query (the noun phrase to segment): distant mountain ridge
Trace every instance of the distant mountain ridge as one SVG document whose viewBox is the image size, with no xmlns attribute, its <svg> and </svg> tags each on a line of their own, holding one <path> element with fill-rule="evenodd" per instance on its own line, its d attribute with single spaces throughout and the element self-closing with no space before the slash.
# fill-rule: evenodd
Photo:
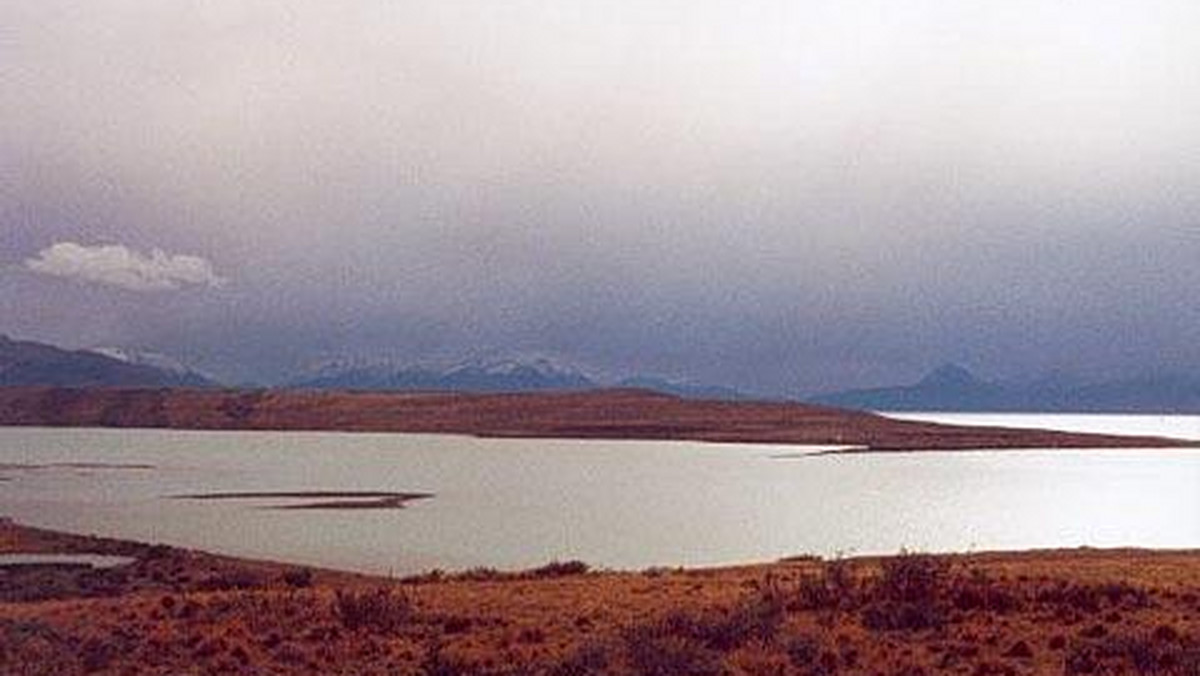
<svg viewBox="0 0 1200 676">
<path fill-rule="evenodd" d="M 390 362 L 332 362 L 307 375 L 283 383 L 278 387 L 319 390 L 509 392 L 579 391 L 611 387 L 648 390 L 691 399 L 739 400 L 751 398 L 735 389 L 651 376 L 636 376 L 614 381 L 594 379 L 573 366 L 546 357 L 506 358 L 476 358 L 445 364 L 398 364 Z M 40 342 L 15 340 L 0 333 L 0 387 L 214 387 L 222 384 L 167 355 L 118 347 L 101 347 L 84 350 L 68 350 Z"/>
<path fill-rule="evenodd" d="M 1086 384 L 1061 377 L 1051 377 L 1029 384 L 1002 384 L 981 379 L 959 365 L 948 364 L 936 369 L 913 385 L 849 390 L 810 397 L 811 402 L 841 407 L 885 411 L 979 411 L 1182 413 L 1200 413 L 1200 377 L 1183 374 L 1164 374 Z"/>
<path fill-rule="evenodd" d="M 389 391 L 396 390 L 447 390 L 489 392 L 593 389 L 597 384 L 574 368 L 560 365 L 548 359 L 540 358 L 525 361 L 507 358 L 492 360 L 474 359 L 444 367 L 429 365 L 397 365 L 391 364 L 345 365 L 335 364 L 324 367 L 316 374 L 291 381 L 286 386 L 307 389 L 335 389 Z"/>
<path fill-rule="evenodd" d="M 133 358 L 121 359 L 102 352 L 87 350 L 66 350 L 39 342 L 15 340 L 0 333 L 0 386 L 111 387 L 210 387 L 216 385 L 212 380 L 187 369 L 166 368 L 148 363 L 140 363 Z"/>
<path fill-rule="evenodd" d="M 615 387 L 646 390 L 675 395 L 687 399 L 699 399 L 733 401 L 755 399 L 755 397 L 736 389 L 724 386 L 674 380 L 653 376 L 636 376 L 624 378 L 615 383 Z"/>
<path fill-rule="evenodd" d="M 1168 373 L 1091 383 L 1057 374 L 1026 384 L 999 383 L 982 379 L 957 364 L 945 364 L 911 385 L 848 390 L 805 397 L 808 402 L 838 407 L 886 411 L 928 411 L 1200 413 L 1200 374 Z M 279 385 L 285 389 L 393 391 L 524 392 L 576 391 L 608 388 L 641 389 L 688 399 L 735 401 L 765 398 L 727 387 L 647 375 L 602 379 L 589 376 L 579 369 L 547 357 L 509 358 L 473 359 L 444 365 L 346 362 L 329 364 L 315 372 Z M 19 340 L 0 334 L 0 387 L 218 387 L 222 384 L 166 355 L 119 348 L 68 350 L 33 341 Z"/>
<path fill-rule="evenodd" d="M 647 390 L 693 399 L 741 400 L 751 398 L 732 388 L 644 375 L 632 376 L 617 380 L 603 380 L 587 375 L 581 369 L 544 357 L 522 358 L 507 357 L 495 359 L 473 359 L 447 365 L 414 364 L 400 365 L 385 362 L 372 364 L 334 363 L 321 368 L 316 374 L 296 379 L 287 383 L 287 387 L 328 390 L 411 391 L 523 392 L 582 390 L 610 387 Z"/>
<path fill-rule="evenodd" d="M 177 375 L 190 378 L 194 377 L 213 383 L 217 382 L 215 378 L 191 367 L 179 360 L 171 356 L 156 352 L 119 347 L 106 347 L 90 347 L 88 351 L 104 355 L 125 363 L 146 366 Z"/>
</svg>

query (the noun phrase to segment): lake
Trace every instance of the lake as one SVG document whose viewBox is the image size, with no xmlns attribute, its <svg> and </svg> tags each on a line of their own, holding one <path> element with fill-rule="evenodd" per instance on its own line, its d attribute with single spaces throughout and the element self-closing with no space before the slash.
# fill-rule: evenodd
<svg viewBox="0 0 1200 676">
<path fill-rule="evenodd" d="M 785 556 L 890 553 L 900 550 L 965 551 L 1078 546 L 1200 548 L 1200 451 L 1184 449 L 803 455 L 813 447 L 675 442 L 484 439 L 456 436 L 282 432 L 204 432 L 153 430 L 0 428 L 0 514 L 31 525 L 197 548 L 222 553 L 369 572 L 404 574 L 436 568 L 525 568 L 556 559 L 580 559 L 601 567 L 697 566 L 773 560 Z M 1200 438 L 1200 417 L 977 414 L 904 414 L 909 417 L 961 422 Z M 299 492 L 304 491 L 432 493 L 399 509 L 276 509 L 287 501 L 267 499 L 184 500 L 173 496 L 215 492 Z"/>
</svg>

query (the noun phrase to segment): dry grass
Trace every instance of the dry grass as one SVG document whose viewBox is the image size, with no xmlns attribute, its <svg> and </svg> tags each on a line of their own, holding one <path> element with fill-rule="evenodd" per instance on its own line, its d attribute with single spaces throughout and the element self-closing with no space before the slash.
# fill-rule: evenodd
<svg viewBox="0 0 1200 676">
<path fill-rule="evenodd" d="M 761 566 L 699 571 L 660 570 L 637 573 L 591 572 L 579 564 L 555 564 L 523 574 L 481 572 L 402 583 L 226 559 L 160 548 L 153 560 L 197 581 L 153 583 L 154 567 L 127 575 L 124 585 L 97 596 L 75 583 L 64 584 L 46 599 L 33 594 L 0 602 L 0 674 L 473 674 L 618 675 L 689 674 L 906 675 L 927 674 L 1155 674 L 1196 676 L 1200 658 L 1200 554 L 1086 551 L 940 557 L 918 555 L 825 562 L 811 559 Z M 0 527 L 0 541 L 28 545 L 31 537 L 61 549 L 87 542 L 34 530 L 17 537 Z M 223 574 L 227 584 L 212 584 L 213 570 Z M 12 590 L 31 579 L 4 582 Z M 251 577 L 235 575 L 243 563 Z"/>
</svg>

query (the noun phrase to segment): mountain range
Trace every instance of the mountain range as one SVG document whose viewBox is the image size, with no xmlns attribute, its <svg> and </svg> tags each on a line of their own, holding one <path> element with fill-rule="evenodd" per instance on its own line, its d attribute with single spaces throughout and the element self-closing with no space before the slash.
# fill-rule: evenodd
<svg viewBox="0 0 1200 676">
<path fill-rule="evenodd" d="M 597 380 L 570 366 L 539 357 L 529 358 L 472 359 L 447 365 L 400 365 L 384 362 L 370 363 L 334 362 L 282 384 L 283 388 L 325 390 L 513 392 L 587 390 L 609 387 L 650 390 L 693 399 L 749 399 L 735 389 L 651 376 L 638 376 L 617 380 Z M 109 387 L 219 387 L 223 384 L 167 355 L 116 347 L 101 347 L 84 350 L 68 350 L 38 342 L 12 339 L 0 333 L 0 386 Z"/>
<path fill-rule="evenodd" d="M 1183 374 L 1156 374 L 1097 382 L 1083 382 L 1062 376 L 1053 376 L 1024 384 L 1000 383 L 981 379 L 960 365 L 948 364 L 936 369 L 914 384 L 902 386 L 849 390 L 810 397 L 811 402 L 841 407 L 886 411 L 1117 412 L 1200 413 L 1200 377 Z"/>
<path fill-rule="evenodd" d="M 642 389 L 693 399 L 739 400 L 751 398 L 732 388 L 644 375 L 614 380 L 602 380 L 587 375 L 577 368 L 543 357 L 522 359 L 474 359 L 448 365 L 400 365 L 387 363 L 365 364 L 334 363 L 323 367 L 313 374 L 288 382 L 285 387 L 323 390 L 424 391 L 446 390 L 480 392 L 523 392 L 577 390 L 608 388 Z"/>
<path fill-rule="evenodd" d="M 0 333 L 0 386 L 117 387 L 208 387 L 216 385 L 212 380 L 175 362 L 169 362 L 160 356 L 115 350 L 66 350 L 38 342 L 15 340 Z"/>
<path fill-rule="evenodd" d="M 303 389 L 392 391 L 397 390 L 448 390 L 490 392 L 514 391 L 574 390 L 593 389 L 598 385 L 579 371 L 544 358 L 529 360 L 506 359 L 488 360 L 471 360 L 440 367 L 431 365 L 397 365 L 388 363 L 366 364 L 346 364 L 334 363 L 323 367 L 315 374 L 299 378 L 287 383 L 286 387 Z"/>
<path fill-rule="evenodd" d="M 910 385 L 847 390 L 804 397 L 807 402 L 840 407 L 885 411 L 975 411 L 1200 413 L 1200 377 L 1178 373 L 1156 374 L 1090 383 L 1055 374 L 1030 383 L 1002 383 L 982 379 L 961 366 L 947 363 Z M 742 400 L 757 398 L 729 387 L 644 375 L 602 380 L 555 360 L 539 358 L 473 359 L 446 365 L 336 362 L 280 385 L 284 388 L 323 390 L 510 392 L 536 392 L 614 388 L 650 390 L 687 399 Z M 86 350 L 68 350 L 42 343 L 12 339 L 0 333 L 0 386 L 113 387 L 218 387 L 223 384 L 170 357 L 156 353 L 109 347 Z"/>
</svg>

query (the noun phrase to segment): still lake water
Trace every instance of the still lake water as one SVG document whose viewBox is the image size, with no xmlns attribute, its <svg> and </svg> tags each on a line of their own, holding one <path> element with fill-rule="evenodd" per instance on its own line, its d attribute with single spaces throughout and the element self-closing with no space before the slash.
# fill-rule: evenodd
<svg viewBox="0 0 1200 676">
<path fill-rule="evenodd" d="M 1200 451 L 1183 449 L 875 454 L 804 456 L 804 447 L 670 442 L 481 439 L 432 435 L 13 428 L 0 429 L 0 514 L 32 525 L 199 548 L 222 553 L 381 573 L 490 566 L 522 569 L 556 559 L 581 559 L 600 567 L 639 568 L 655 565 L 707 565 L 770 560 L 789 555 L 893 553 L 902 548 L 941 551 L 1089 546 L 1200 548 Z M 263 510 L 267 502 L 179 500 L 169 496 L 205 491 L 361 490 L 435 493 L 400 510 Z M 1200 439 L 1200 417 L 921 414 L 923 418 L 958 422 L 1155 434 Z"/>
</svg>

